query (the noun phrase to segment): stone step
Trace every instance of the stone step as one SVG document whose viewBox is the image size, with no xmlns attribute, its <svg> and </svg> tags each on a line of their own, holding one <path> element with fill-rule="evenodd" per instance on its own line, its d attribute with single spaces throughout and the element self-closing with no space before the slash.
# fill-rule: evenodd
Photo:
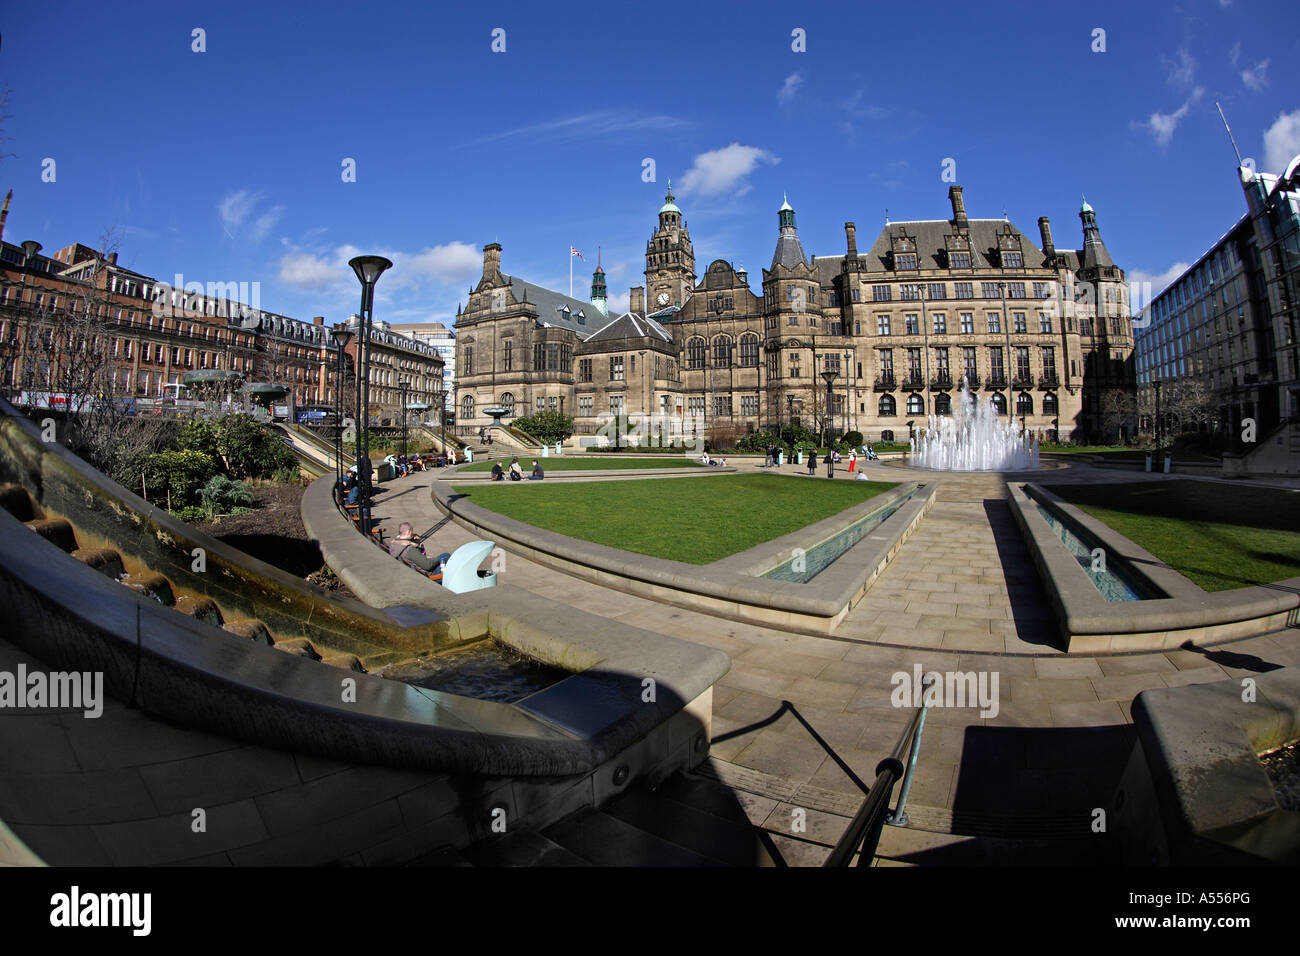
<svg viewBox="0 0 1300 956">
<path fill-rule="evenodd" d="M 469 865 L 480 867 L 541 867 L 590 866 L 588 862 L 536 831 L 525 829 L 515 831 L 496 837 L 485 839 L 463 851 L 462 855 Z"/>
<path fill-rule="evenodd" d="M 284 652 L 318 661 L 322 659 L 312 642 L 305 638 L 294 638 L 275 642 L 274 648 Z"/>
<path fill-rule="evenodd" d="M 640 830 L 705 857 L 733 866 L 744 867 L 777 865 L 765 845 L 762 831 L 750 823 L 734 796 L 730 796 L 729 807 L 725 789 L 699 780 L 697 787 L 679 784 L 671 789 L 672 796 L 659 791 L 633 790 L 606 807 L 604 812 Z M 726 815 L 716 815 L 709 809 L 715 809 Z M 707 792 L 706 788 L 721 792 Z"/>
<path fill-rule="evenodd" d="M 227 621 L 221 626 L 226 631 L 250 641 L 272 646 L 275 642 L 267 627 L 262 621 L 255 619 L 242 619 L 234 621 Z"/>
<path fill-rule="evenodd" d="M 724 864 L 657 837 L 606 813 L 585 807 L 547 828 L 543 833 L 546 837 L 585 861 L 600 866 L 719 867 Z"/>
<path fill-rule="evenodd" d="M 1009 838 L 941 833 L 910 828 L 885 826 L 877 850 L 877 865 L 948 866 L 1042 866 L 1115 865 L 1109 841 L 1103 836 L 1076 838 Z"/>
</svg>

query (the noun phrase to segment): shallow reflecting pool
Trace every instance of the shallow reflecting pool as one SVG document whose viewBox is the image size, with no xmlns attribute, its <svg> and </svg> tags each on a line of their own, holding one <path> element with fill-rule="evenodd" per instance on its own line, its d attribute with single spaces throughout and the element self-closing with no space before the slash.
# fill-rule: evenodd
<svg viewBox="0 0 1300 956">
<path fill-rule="evenodd" d="M 891 516 L 921 488 L 917 489 L 894 500 L 883 508 L 871 513 L 848 527 L 809 549 L 801 556 L 796 556 L 760 576 L 768 579 L 802 583 L 809 582 L 868 534 Z"/>
<path fill-rule="evenodd" d="M 395 664 L 383 670 L 381 676 L 406 682 L 418 686 L 467 697 L 504 703 L 513 703 L 570 676 L 569 672 L 536 662 L 493 640 L 488 640 L 435 656 Z"/>
<path fill-rule="evenodd" d="M 1092 551 L 1098 545 L 1084 532 L 1035 501 L 1035 505 L 1043 518 L 1056 533 L 1105 598 L 1110 602 L 1146 600 L 1165 597 L 1144 583 L 1131 577 L 1107 564 L 1105 570 L 1094 570 Z"/>
</svg>

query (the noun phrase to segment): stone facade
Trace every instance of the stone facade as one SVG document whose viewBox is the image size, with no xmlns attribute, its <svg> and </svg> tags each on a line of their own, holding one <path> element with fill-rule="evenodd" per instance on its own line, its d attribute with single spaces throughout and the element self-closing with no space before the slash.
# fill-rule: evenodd
<svg viewBox="0 0 1300 956">
<path fill-rule="evenodd" d="M 845 253 L 808 259 L 799 241 L 794 210 L 786 201 L 778 211 L 778 239 L 771 266 L 762 272 L 762 296 L 752 293 L 746 273 L 715 259 L 697 283 L 689 231 L 670 188 L 646 251 L 645 286 L 631 289 L 629 313 L 610 319 L 594 304 L 551 292 L 501 273 L 501 246 L 485 247 L 483 276 L 458 316 L 457 413 L 465 434 L 491 422 L 481 409 L 498 405 L 525 415 L 547 407 L 573 416 L 578 434 L 593 434 L 619 412 L 658 430 L 722 434 L 773 429 L 790 422 L 860 431 L 870 440 L 904 439 L 932 413 L 950 413 L 962 379 L 1044 437 L 1087 439 L 1100 431 L 1102 396 L 1107 389 L 1133 391 L 1132 330 L 1125 273 L 1110 260 L 1091 205 L 1082 205 L 1083 249 L 1058 250 L 1046 216 L 1038 220 L 1041 246 L 1005 220 L 968 220 L 961 187 L 951 187 L 952 219 L 888 223 L 865 253 L 858 252 L 855 224 L 845 223 Z M 598 270 L 595 283 L 603 306 L 604 274 Z"/>
</svg>

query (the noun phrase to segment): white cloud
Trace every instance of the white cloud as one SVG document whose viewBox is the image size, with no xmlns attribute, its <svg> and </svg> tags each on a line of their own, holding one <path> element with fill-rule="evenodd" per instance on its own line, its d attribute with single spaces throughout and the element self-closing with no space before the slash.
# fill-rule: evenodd
<svg viewBox="0 0 1300 956">
<path fill-rule="evenodd" d="M 1231 64 L 1235 67 L 1239 61 L 1241 52 L 1241 42 L 1237 41 L 1229 50 L 1229 57 Z"/>
<path fill-rule="evenodd" d="M 1241 78 L 1244 85 L 1254 91 L 1260 91 L 1268 85 L 1267 72 L 1271 60 L 1267 58 L 1242 71 Z"/>
<path fill-rule="evenodd" d="M 263 239 L 278 222 L 284 214 L 286 207 L 282 205 L 276 205 L 256 218 L 249 231 L 249 241 L 256 243 Z"/>
<path fill-rule="evenodd" d="M 235 239 L 243 226 L 254 214 L 257 207 L 266 197 L 265 193 L 241 189 L 224 196 L 217 205 L 218 217 L 223 230 L 228 237 Z M 287 207 L 281 205 L 275 205 L 259 214 L 252 220 L 246 235 L 241 238 L 253 243 L 260 242 L 281 219 Z"/>
<path fill-rule="evenodd" d="M 417 274 L 445 282 L 461 282 L 479 275 L 482 267 L 482 257 L 476 246 L 464 242 L 454 241 L 443 245 L 427 248 L 410 257 L 403 257 L 401 265 Z"/>
<path fill-rule="evenodd" d="M 1130 303 L 1133 310 L 1143 308 L 1189 268 L 1190 262 L 1176 262 L 1162 273 L 1153 273 L 1138 269 L 1130 270 L 1127 275 L 1130 284 L 1134 290 Z M 1150 284 L 1148 293 L 1146 283 Z"/>
<path fill-rule="evenodd" d="M 608 293 L 607 306 L 610 316 L 616 316 L 621 315 L 629 310 L 630 302 L 630 295 L 628 291 L 622 292 L 614 292 Z"/>
<path fill-rule="evenodd" d="M 1147 120 L 1140 124 L 1133 124 L 1147 130 L 1161 147 L 1167 146 L 1171 140 L 1177 127 L 1190 111 L 1191 105 L 1199 100 L 1203 93 L 1203 88 L 1198 87 L 1193 90 L 1192 95 L 1173 113 L 1167 113 L 1154 112 Z"/>
<path fill-rule="evenodd" d="M 1180 47 L 1172 60 L 1161 57 L 1168 72 L 1167 81 L 1175 87 L 1191 87 L 1195 78 L 1196 61 L 1185 47 Z"/>
<path fill-rule="evenodd" d="M 796 72 L 786 77 L 782 88 L 778 91 L 777 96 L 778 102 L 782 104 L 788 104 L 794 97 L 797 91 L 803 84 L 804 80 L 801 73 Z"/>
<path fill-rule="evenodd" d="M 888 109 L 869 103 L 863 104 L 864 92 L 860 89 L 854 92 L 850 99 L 841 104 L 843 109 L 852 117 L 862 119 L 880 120 L 886 117 L 889 113 Z"/>
<path fill-rule="evenodd" d="M 327 285 L 338 282 L 340 275 L 339 267 L 311 254 L 303 253 L 283 256 L 281 260 L 279 276 L 280 281 L 292 285 L 312 287 Z"/>
<path fill-rule="evenodd" d="M 1284 172 L 1291 159 L 1300 154 L 1300 108 L 1292 112 L 1280 114 L 1264 135 L 1264 170 L 1280 175 Z"/>
<path fill-rule="evenodd" d="M 606 109 L 525 125 L 467 141 L 466 146 L 482 145 L 522 136 L 535 141 L 557 142 L 586 138 L 597 138 L 626 132 L 647 133 L 672 131 L 686 125 L 683 121 L 666 115 L 637 115 L 624 110 Z"/>
<path fill-rule="evenodd" d="M 692 165 L 682 177 L 679 190 L 680 194 L 713 195 L 737 189 L 740 195 L 751 188 L 740 181 L 763 162 L 774 164 L 779 163 L 779 158 L 761 148 L 733 143 L 726 147 L 696 155 Z"/>
</svg>

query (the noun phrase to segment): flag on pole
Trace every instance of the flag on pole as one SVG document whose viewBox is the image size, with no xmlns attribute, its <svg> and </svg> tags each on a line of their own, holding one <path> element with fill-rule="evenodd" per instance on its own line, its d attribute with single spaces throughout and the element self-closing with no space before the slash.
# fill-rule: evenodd
<svg viewBox="0 0 1300 956">
<path fill-rule="evenodd" d="M 576 248 L 571 245 L 571 257 L 576 256 L 581 259 L 585 262 L 585 258 Z"/>
</svg>

